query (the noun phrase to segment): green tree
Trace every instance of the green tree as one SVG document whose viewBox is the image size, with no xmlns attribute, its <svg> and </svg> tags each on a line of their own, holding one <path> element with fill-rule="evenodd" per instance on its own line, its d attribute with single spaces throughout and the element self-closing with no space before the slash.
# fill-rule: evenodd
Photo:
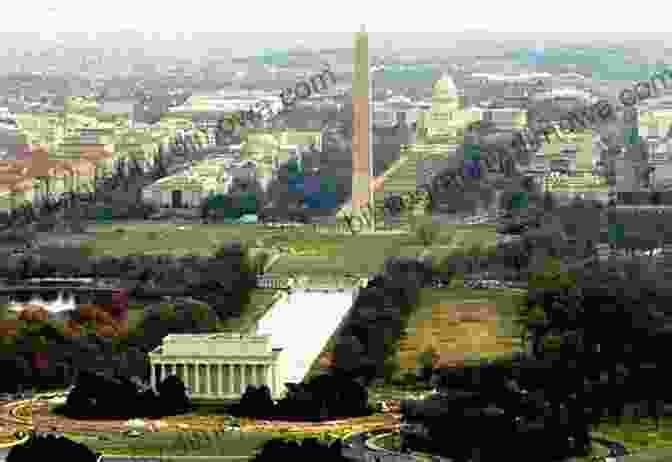
<svg viewBox="0 0 672 462">
<path fill-rule="evenodd" d="M 422 352 L 418 353 L 417 357 L 418 369 L 419 375 L 423 381 L 429 381 L 433 370 L 435 361 L 438 359 L 438 354 L 436 350 L 433 346 L 430 346 Z"/>
<path fill-rule="evenodd" d="M 543 270 L 539 272 L 531 272 L 529 279 L 529 287 L 536 289 L 549 288 L 554 289 L 558 288 L 563 289 L 567 289 L 573 287 L 576 282 L 575 276 L 571 273 L 563 270 L 563 267 L 560 258 L 554 257 L 546 257 Z"/>
<path fill-rule="evenodd" d="M 400 369 L 400 365 L 398 359 L 395 355 L 385 360 L 383 368 L 383 376 L 385 383 L 392 383 L 394 379 L 399 373 Z"/>
<path fill-rule="evenodd" d="M 159 312 L 159 317 L 161 321 L 168 322 L 174 320 L 176 317 L 175 305 L 170 303 L 161 303 L 159 306 L 160 311 Z"/>
</svg>

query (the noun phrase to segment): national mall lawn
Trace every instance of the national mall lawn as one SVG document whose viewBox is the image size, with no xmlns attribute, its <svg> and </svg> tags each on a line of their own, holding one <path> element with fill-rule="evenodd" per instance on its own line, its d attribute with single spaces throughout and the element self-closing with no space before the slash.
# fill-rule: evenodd
<svg viewBox="0 0 672 462">
<path fill-rule="evenodd" d="M 276 253 L 280 256 L 268 271 L 277 274 L 327 274 L 342 275 L 346 273 L 364 275 L 380 271 L 385 258 L 389 256 L 419 256 L 425 249 L 413 232 L 402 234 L 357 234 L 330 232 L 334 228 L 322 227 L 316 232 L 311 224 L 299 229 L 279 229 L 258 225 L 194 224 L 156 223 L 128 223 L 90 225 L 86 244 L 96 255 L 166 254 L 178 256 L 190 254 L 208 256 L 225 241 L 240 240 L 251 247 L 266 249 Z M 487 246 L 495 245 L 496 239 L 495 225 L 476 225 L 441 225 L 438 237 L 428 249 L 431 254 L 439 257 L 447 255 L 458 245 L 465 247 L 480 243 Z"/>
</svg>

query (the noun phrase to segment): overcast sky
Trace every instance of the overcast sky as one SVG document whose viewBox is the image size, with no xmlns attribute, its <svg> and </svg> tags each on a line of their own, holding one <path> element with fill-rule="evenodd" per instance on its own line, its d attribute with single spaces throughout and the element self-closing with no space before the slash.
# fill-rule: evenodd
<svg viewBox="0 0 672 462">
<path fill-rule="evenodd" d="M 373 0 L 364 1 L 284 0 L 280 2 L 234 1 L 192 2 L 119 0 L 100 2 L 77 0 L 36 0 L 29 2 L 15 1 L 3 7 L 3 31 L 12 32 L 40 31 L 42 40 L 54 40 L 59 32 L 70 31 L 95 33 L 132 29 L 145 33 L 147 39 L 158 39 L 152 33 L 159 33 L 162 40 L 180 40 L 175 31 L 184 32 L 184 41 L 190 41 L 193 32 L 213 31 L 222 32 L 260 32 L 235 44 L 236 54 L 244 49 L 255 50 L 265 47 L 288 47 L 296 45 L 302 38 L 300 33 L 319 32 L 318 37 L 305 35 L 306 47 L 352 47 L 352 35 L 343 35 L 357 30 L 363 22 L 371 34 L 371 47 L 382 46 L 382 33 L 427 32 L 450 34 L 473 29 L 538 36 L 556 32 L 577 39 L 577 32 L 596 33 L 618 33 L 616 37 L 625 38 L 622 33 L 669 30 L 669 15 L 643 11 L 640 16 L 630 7 L 621 7 L 603 0 L 588 1 L 568 0 L 546 4 L 527 0 L 501 1 L 424 2 L 416 3 Z M 448 44 L 446 39 L 404 38 L 397 40 L 409 48 L 442 48 Z M 292 33 L 279 40 L 271 39 L 269 32 Z M 665 40 L 668 34 L 654 34 L 656 38 Z M 476 31 L 470 38 L 479 37 Z"/>
<path fill-rule="evenodd" d="M 613 2 L 568 0 L 548 4 L 527 0 L 502 1 L 426 2 L 416 3 L 373 0 L 363 1 L 322 1 L 284 0 L 280 2 L 232 1 L 193 2 L 118 0 L 103 2 L 93 2 L 89 0 L 35 0 L 30 2 L 13 1 L 3 7 L 3 29 L 13 31 L 42 30 L 46 32 L 61 31 L 110 31 L 128 27 L 144 31 L 158 31 L 171 36 L 174 31 L 289 32 L 297 31 L 316 32 L 344 32 L 358 29 L 360 23 L 366 23 L 371 32 L 409 32 L 428 31 L 445 32 L 476 28 L 495 31 L 532 32 L 574 32 L 578 31 L 599 32 L 660 31 L 669 30 L 669 14 L 655 14 L 653 9 L 638 16 L 632 6 L 619 8 Z"/>
</svg>

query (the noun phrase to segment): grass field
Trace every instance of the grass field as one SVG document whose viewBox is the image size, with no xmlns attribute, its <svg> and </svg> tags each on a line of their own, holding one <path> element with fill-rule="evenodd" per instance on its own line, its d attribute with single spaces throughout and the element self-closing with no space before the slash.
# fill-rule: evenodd
<svg viewBox="0 0 672 462">
<path fill-rule="evenodd" d="M 209 255 L 223 242 L 233 240 L 240 240 L 254 247 L 255 240 L 271 235 L 280 233 L 280 231 L 255 225 L 248 225 L 186 224 L 182 226 L 169 223 L 147 223 L 127 225 L 122 224 L 98 225 L 92 225 L 88 231 L 94 235 L 87 242 L 96 254 L 111 255 L 150 254 L 161 254 L 184 255 L 188 254 Z M 123 233 L 115 231 L 123 228 Z"/>
<path fill-rule="evenodd" d="M 401 369 L 414 370 L 417 366 L 417 355 L 431 346 L 439 353 L 451 356 L 455 354 L 473 358 L 490 358 L 518 351 L 521 347 L 513 319 L 516 302 L 523 293 L 509 289 L 498 289 L 478 290 L 457 288 L 459 289 L 422 289 L 420 306 L 409 320 L 407 331 L 400 340 L 398 356 Z"/>
<path fill-rule="evenodd" d="M 643 418 L 636 420 L 629 418 L 624 418 L 619 426 L 613 419 L 606 419 L 596 427 L 595 432 L 600 434 L 606 438 L 622 442 L 627 448 L 637 450 L 646 450 L 656 448 L 668 448 L 672 456 L 672 416 L 667 415 L 661 418 L 660 431 L 656 431 L 654 420 L 651 418 Z"/>
<path fill-rule="evenodd" d="M 143 319 L 144 311 L 144 306 L 138 305 L 132 306 L 134 307 L 129 306 L 128 315 L 128 324 L 129 330 L 135 329 Z"/>
<path fill-rule="evenodd" d="M 95 434 L 67 433 L 66 437 L 85 444 L 93 450 L 105 454 L 126 454 L 142 456 L 175 455 L 204 456 L 250 456 L 266 442 L 272 438 L 272 433 L 251 433 L 227 432 L 219 433 L 214 441 L 201 438 L 193 445 L 184 444 L 181 442 L 189 437 L 190 432 L 158 432 L 156 433 L 144 433 L 141 437 L 131 438 L 120 435 L 108 433 Z M 104 436 L 107 440 L 99 440 L 97 436 Z"/>
<path fill-rule="evenodd" d="M 386 256 L 418 256 L 425 249 L 415 235 L 393 235 L 327 236 L 295 233 L 287 236 L 287 245 L 295 249 L 314 249 L 319 256 L 282 255 L 271 268 L 272 273 L 288 274 L 305 272 L 308 267 L 311 273 L 346 273 L 367 274 L 381 270 Z M 468 247 L 480 243 L 486 246 L 496 244 L 496 234 L 495 227 L 491 225 L 442 225 L 437 238 L 428 250 L 433 255 L 439 258 L 447 256 L 458 246 Z"/>
<path fill-rule="evenodd" d="M 423 250 L 421 243 L 414 234 L 402 235 L 391 235 L 387 234 L 373 235 L 323 234 L 310 230 L 282 230 L 253 225 L 241 225 L 195 224 L 180 226 L 163 223 L 145 223 L 129 225 L 95 225 L 91 227 L 92 237 L 87 241 L 95 254 L 110 255 L 147 254 L 161 254 L 184 255 L 188 254 L 209 255 L 224 241 L 241 240 L 252 247 L 275 248 L 284 253 L 269 270 L 275 273 L 341 273 L 346 272 L 367 274 L 379 270 L 386 256 L 407 255 L 416 255 Z M 489 225 L 442 225 L 439 229 L 439 234 L 430 251 L 442 257 L 457 244 L 468 247 L 476 243 L 492 244 L 496 242 L 495 226 Z"/>
</svg>

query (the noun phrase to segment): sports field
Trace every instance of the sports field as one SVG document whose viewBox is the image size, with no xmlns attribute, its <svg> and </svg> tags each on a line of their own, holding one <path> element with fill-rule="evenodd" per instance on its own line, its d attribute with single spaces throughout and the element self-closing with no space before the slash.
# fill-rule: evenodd
<svg viewBox="0 0 672 462">
<path fill-rule="evenodd" d="M 420 306 L 410 319 L 406 333 L 400 340 L 398 356 L 400 368 L 411 370 L 417 368 L 417 355 L 431 346 L 440 354 L 448 357 L 485 358 L 508 354 L 521 349 L 516 327 L 513 322 L 516 303 L 525 292 L 511 289 L 495 289 L 479 290 L 458 288 L 456 289 L 422 289 Z"/>
</svg>

